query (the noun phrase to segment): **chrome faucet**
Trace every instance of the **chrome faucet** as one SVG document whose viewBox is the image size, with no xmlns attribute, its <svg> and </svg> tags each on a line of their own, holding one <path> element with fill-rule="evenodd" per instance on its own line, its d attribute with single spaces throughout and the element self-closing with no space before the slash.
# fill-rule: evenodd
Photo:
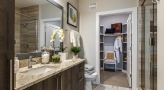
<svg viewBox="0 0 164 90">
<path fill-rule="evenodd" d="M 37 61 L 33 61 L 32 58 L 34 57 L 30 56 L 28 60 L 28 68 L 32 68 L 32 62 L 36 62 L 37 64 Z"/>
</svg>

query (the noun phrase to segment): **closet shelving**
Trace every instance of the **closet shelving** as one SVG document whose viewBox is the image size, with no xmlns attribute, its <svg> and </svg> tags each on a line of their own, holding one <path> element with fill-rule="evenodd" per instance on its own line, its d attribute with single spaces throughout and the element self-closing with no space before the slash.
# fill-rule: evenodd
<svg viewBox="0 0 164 90">
<path fill-rule="evenodd" d="M 121 33 L 115 33 L 113 34 L 104 34 L 104 38 L 105 37 L 117 36 L 124 35 Z"/>
<path fill-rule="evenodd" d="M 123 41 L 123 45 L 122 43 L 123 47 L 122 45 L 123 49 L 123 70 L 125 70 L 126 72 L 127 68 L 127 24 L 123 24 L 122 26 L 122 30 L 123 36 L 122 35 Z"/>
<path fill-rule="evenodd" d="M 104 26 L 102 25 L 100 25 L 100 53 L 99 51 L 100 55 L 100 63 L 101 69 L 103 67 L 104 53 Z"/>
<path fill-rule="evenodd" d="M 105 43 L 104 38 L 111 38 L 109 37 L 113 38 L 112 37 L 114 38 L 118 36 L 122 36 L 122 43 L 123 47 L 122 58 L 122 70 L 125 71 L 127 70 L 127 24 L 123 24 L 122 27 L 122 33 L 107 34 L 104 34 L 105 30 L 105 27 L 102 25 L 100 25 L 100 60 L 101 64 L 100 62 L 101 66 L 102 69 L 103 65 L 103 62 L 105 54 L 104 45 L 106 42 Z"/>
</svg>

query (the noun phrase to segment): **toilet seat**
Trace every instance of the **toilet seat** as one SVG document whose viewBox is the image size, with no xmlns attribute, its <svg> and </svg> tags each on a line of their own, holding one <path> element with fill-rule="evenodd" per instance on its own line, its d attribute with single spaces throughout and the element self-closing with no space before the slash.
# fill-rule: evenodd
<svg viewBox="0 0 164 90">
<path fill-rule="evenodd" d="M 85 74 L 85 76 L 86 80 L 90 80 L 91 81 L 95 80 L 98 75 L 97 73 L 94 73 L 90 75 L 89 74 Z"/>
</svg>

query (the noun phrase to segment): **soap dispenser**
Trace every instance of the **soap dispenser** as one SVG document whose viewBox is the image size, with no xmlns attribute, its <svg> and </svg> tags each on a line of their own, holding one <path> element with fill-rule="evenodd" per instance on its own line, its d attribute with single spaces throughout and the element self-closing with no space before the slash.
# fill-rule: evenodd
<svg viewBox="0 0 164 90">
<path fill-rule="evenodd" d="M 15 62 L 14 66 L 16 67 L 14 67 L 15 71 L 15 73 L 19 71 L 19 61 L 18 57 L 15 57 L 14 61 L 15 59 Z"/>
</svg>

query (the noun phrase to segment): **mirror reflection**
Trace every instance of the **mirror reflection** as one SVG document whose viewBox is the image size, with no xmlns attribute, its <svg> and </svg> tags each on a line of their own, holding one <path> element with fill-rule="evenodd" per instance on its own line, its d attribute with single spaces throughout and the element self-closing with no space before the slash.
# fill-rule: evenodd
<svg viewBox="0 0 164 90">
<path fill-rule="evenodd" d="M 62 28 L 63 24 L 62 26 L 62 16 L 63 12 L 61 6 L 55 6 L 57 5 L 54 1 L 40 0 L 16 0 L 15 17 L 15 42 L 16 40 L 15 49 L 15 53 L 26 53 L 33 52 L 37 50 L 41 50 L 41 47 L 45 47 L 43 46 L 49 47 L 53 45 L 54 45 L 55 48 L 60 48 L 59 35 L 56 35 L 56 39 L 54 42 L 50 42 L 52 34 L 53 34 L 54 30 L 58 30 Z"/>
</svg>

